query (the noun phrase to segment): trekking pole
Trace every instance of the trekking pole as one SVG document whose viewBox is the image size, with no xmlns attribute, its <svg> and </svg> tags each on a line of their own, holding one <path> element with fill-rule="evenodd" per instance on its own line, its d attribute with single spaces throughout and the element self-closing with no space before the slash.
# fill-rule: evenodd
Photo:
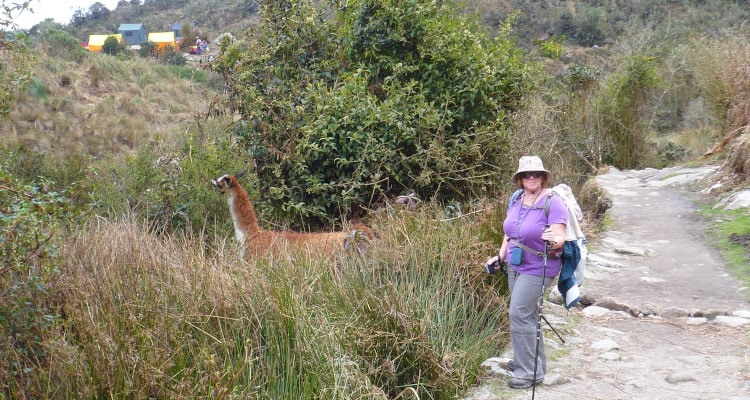
<svg viewBox="0 0 750 400">
<path fill-rule="evenodd" d="M 541 317 L 547 325 L 555 334 L 558 337 L 562 344 L 565 344 L 566 342 L 546 318 L 542 315 Z"/>
<path fill-rule="evenodd" d="M 535 400 L 536 379 L 537 375 L 538 359 L 540 344 L 542 338 L 541 327 L 543 315 L 542 314 L 543 297 L 545 292 L 545 288 L 546 270 L 548 254 L 548 243 L 545 242 L 543 257 L 543 265 L 541 277 L 541 291 L 538 305 L 539 317 L 537 323 L 537 333 L 535 351 L 534 371 L 532 385 L 532 400 Z M 549 224 L 545 224 L 545 230 L 550 228 Z"/>
</svg>

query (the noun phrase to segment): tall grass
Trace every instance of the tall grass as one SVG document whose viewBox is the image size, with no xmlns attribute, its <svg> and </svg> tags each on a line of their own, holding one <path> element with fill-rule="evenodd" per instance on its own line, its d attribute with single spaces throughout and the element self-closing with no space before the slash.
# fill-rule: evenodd
<svg viewBox="0 0 750 400">
<path fill-rule="evenodd" d="M 48 357 L 31 372 L 28 387 L 6 386 L 7 395 L 29 393 L 35 398 L 328 398 L 453 398 L 479 378 L 481 361 L 500 352 L 508 340 L 503 280 L 487 276 L 480 263 L 493 249 L 478 239 L 486 214 L 480 213 L 446 221 L 437 208 L 428 208 L 414 214 L 389 208 L 378 213 L 372 223 L 379 235 L 365 258 L 343 257 L 333 266 L 326 255 L 291 251 L 283 256 L 244 263 L 238 260 L 235 246 L 198 235 L 189 237 L 157 236 L 130 217 L 120 221 L 98 219 L 85 226 L 65 248 L 60 265 L 62 277 L 54 288 L 54 302 L 62 312 L 59 329 L 42 342 Z"/>
</svg>

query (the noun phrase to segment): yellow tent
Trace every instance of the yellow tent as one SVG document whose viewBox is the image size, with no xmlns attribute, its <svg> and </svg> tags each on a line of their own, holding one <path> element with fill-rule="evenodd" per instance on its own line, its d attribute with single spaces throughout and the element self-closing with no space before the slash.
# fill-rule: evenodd
<svg viewBox="0 0 750 400">
<path fill-rule="evenodd" d="M 165 50 L 166 48 L 171 46 L 173 49 L 177 49 L 177 44 L 174 32 L 170 31 L 171 32 L 156 32 L 148 34 L 148 41 L 154 43 L 156 51 L 160 51 Z"/>
<path fill-rule="evenodd" d="M 102 52 L 102 47 L 107 38 L 111 37 L 115 37 L 121 44 L 123 41 L 122 34 L 107 34 L 103 35 L 90 35 L 88 42 L 88 50 L 92 52 Z"/>
</svg>

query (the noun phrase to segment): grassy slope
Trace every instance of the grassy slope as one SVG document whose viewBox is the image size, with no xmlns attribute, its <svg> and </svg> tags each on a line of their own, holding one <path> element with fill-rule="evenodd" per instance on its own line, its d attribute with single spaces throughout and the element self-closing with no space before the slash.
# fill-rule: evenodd
<svg viewBox="0 0 750 400">
<path fill-rule="evenodd" d="M 204 71 L 189 67 L 172 67 L 136 57 L 126 60 L 100 54 L 91 54 L 80 63 L 50 58 L 43 55 L 34 70 L 38 80 L 34 90 L 19 101 L 10 118 L 10 127 L 1 137 L 3 143 L 8 144 L 17 141 L 24 146 L 46 153 L 71 152 L 96 156 L 105 153 L 122 153 L 180 131 L 181 125 L 197 120 L 217 91 L 208 85 L 209 75 Z"/>
<path fill-rule="evenodd" d="M 750 11 L 750 4 L 743 1 L 712 1 L 700 2 L 681 0 L 667 2 L 646 0 L 608 0 L 604 1 L 578 0 L 543 2 L 532 0 L 467 0 L 459 3 L 464 4 L 466 12 L 478 14 L 487 24 L 490 31 L 494 32 L 498 24 L 514 12 L 519 12 L 516 34 L 521 45 L 525 47 L 531 46 L 534 40 L 554 34 L 565 34 L 573 41 L 572 32 L 566 30 L 562 20 L 569 17 L 574 25 L 594 27 L 601 30 L 602 45 L 605 41 L 612 43 L 619 36 L 645 30 L 649 31 L 665 28 L 676 34 L 690 30 L 706 32 L 718 32 L 729 26 L 742 23 Z M 239 33 L 256 22 L 261 0 L 158 0 L 153 0 L 137 6 L 124 1 L 106 17 L 88 20 L 78 30 L 76 36 L 85 41 L 89 34 L 115 32 L 120 23 L 143 23 L 148 31 L 168 30 L 176 22 L 187 23 L 212 38 L 224 32 Z M 312 0 L 318 3 L 327 3 L 320 0 Z"/>
</svg>

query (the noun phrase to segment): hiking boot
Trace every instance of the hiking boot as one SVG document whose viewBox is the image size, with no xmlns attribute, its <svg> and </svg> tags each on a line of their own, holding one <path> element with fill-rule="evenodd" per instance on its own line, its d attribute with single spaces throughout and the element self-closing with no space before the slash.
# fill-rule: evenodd
<svg viewBox="0 0 750 400">
<path fill-rule="evenodd" d="M 531 379 L 511 378 L 508 384 L 509 387 L 515 389 L 524 389 L 528 388 L 532 386 L 534 381 Z M 543 382 L 543 378 L 541 378 L 536 380 L 537 386 Z"/>
<path fill-rule="evenodd" d="M 515 367 L 514 360 L 510 359 L 512 360 L 507 361 L 505 369 L 509 371 L 514 371 L 515 369 Z"/>
</svg>

